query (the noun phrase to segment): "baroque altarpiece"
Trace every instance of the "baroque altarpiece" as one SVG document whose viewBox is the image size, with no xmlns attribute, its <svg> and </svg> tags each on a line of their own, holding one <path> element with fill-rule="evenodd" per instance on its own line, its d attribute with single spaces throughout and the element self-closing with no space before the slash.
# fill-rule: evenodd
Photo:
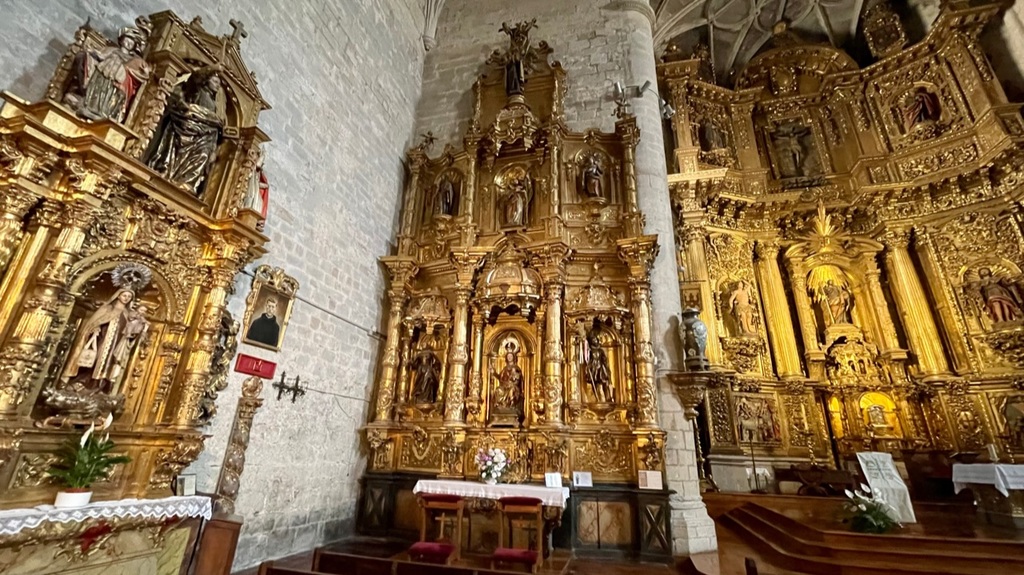
<svg viewBox="0 0 1024 575">
<path fill-rule="evenodd" d="M 675 146 L 669 180 L 675 209 L 683 305 L 700 308 L 709 332 L 707 353 L 716 374 L 706 392 L 704 436 L 719 483 L 746 490 L 747 478 L 731 466 L 749 465 L 751 451 L 765 463 L 808 460 L 845 466 L 859 450 L 891 451 L 911 468 L 936 454 L 979 453 L 990 443 L 1007 459 L 1024 451 L 1024 214 L 1020 209 L 1023 125 L 1017 104 L 1009 103 L 978 41 L 983 27 L 999 15 L 1000 6 L 948 2 L 923 40 L 910 46 L 900 18 L 883 1 L 867 9 L 859 24 L 872 61 L 862 66 L 842 50 L 804 40 L 780 22 L 768 44 L 736 76 L 732 89 L 717 84 L 707 48 L 698 47 L 691 58 L 666 58 L 659 68 L 660 83 L 678 113 L 670 124 Z"/>
<path fill-rule="evenodd" d="M 501 447 L 510 455 L 510 465 L 503 482 L 544 482 L 545 472 L 560 473 L 567 482 L 571 471 L 590 471 L 595 483 L 635 488 L 639 470 L 662 470 L 663 431 L 659 427 L 652 344 L 649 273 L 658 249 L 656 237 L 643 234 L 644 217 L 638 210 L 634 152 L 640 136 L 634 117 L 623 114 L 612 133 L 569 131 L 565 122 L 566 74 L 544 42 L 530 43 L 532 21 L 503 29 L 511 38 L 508 50 L 496 50 L 489 60 L 490 70 L 473 85 L 473 113 L 460 148 L 449 146 L 431 158 L 432 135 L 407 153 L 410 171 L 395 254 L 381 259 L 389 275 L 387 331 L 370 423 L 365 427 L 370 453 L 360 514 L 363 531 L 415 530 L 418 516 L 411 488 L 418 477 L 480 479 L 472 460 L 478 448 Z M 608 508 L 620 513 L 619 544 L 629 546 L 632 505 L 622 497 Z M 662 545 L 670 554 L 672 538 L 663 536 Z M 597 515 L 597 503 L 580 513 Z"/>
<path fill-rule="evenodd" d="M 200 428 L 213 414 L 227 376 L 225 303 L 238 271 L 263 252 L 262 210 L 250 201 L 265 135 L 257 126 L 259 114 L 268 107 L 240 56 L 241 24 L 229 36 L 210 34 L 198 18 L 188 23 L 167 11 L 140 18 L 110 40 L 87 24 L 79 29 L 55 71 L 44 100 L 33 104 L 5 91 L 0 121 L 0 414 L 0 505 L 6 508 L 51 503 L 57 487 L 46 473 L 58 445 L 112 414 L 111 436 L 117 452 L 132 458 L 93 487 L 97 499 L 169 496 L 171 480 L 197 457 L 204 445 Z M 27 529 L 8 542 L 21 548 L 33 541 L 55 536 L 75 547 L 76 531 L 90 528 L 86 522 L 61 524 L 60 533 Z M 140 527 L 145 521 L 126 520 L 107 525 L 113 532 Z M 154 525 L 161 535 L 171 524 Z"/>
</svg>

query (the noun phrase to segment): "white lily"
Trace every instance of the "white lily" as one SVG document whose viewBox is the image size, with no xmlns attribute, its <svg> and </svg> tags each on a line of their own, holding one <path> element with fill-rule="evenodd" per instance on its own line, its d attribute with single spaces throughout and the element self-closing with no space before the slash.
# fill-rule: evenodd
<svg viewBox="0 0 1024 575">
<path fill-rule="evenodd" d="M 101 428 L 103 430 L 107 429 L 111 425 L 113 420 L 113 416 L 111 412 L 104 420 L 103 424 Z"/>
<path fill-rule="evenodd" d="M 91 424 L 89 428 L 82 436 L 80 440 L 80 447 L 84 448 L 89 438 L 95 430 L 95 425 Z"/>
</svg>

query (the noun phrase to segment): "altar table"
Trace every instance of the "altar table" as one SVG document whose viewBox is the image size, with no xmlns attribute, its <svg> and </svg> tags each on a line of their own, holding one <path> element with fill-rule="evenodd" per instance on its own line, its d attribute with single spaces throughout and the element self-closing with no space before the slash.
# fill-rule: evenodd
<svg viewBox="0 0 1024 575">
<path fill-rule="evenodd" d="M 477 482 L 453 480 L 419 480 L 413 488 L 413 493 L 456 495 L 471 499 L 484 499 L 497 500 L 504 497 L 531 497 L 541 500 L 544 507 L 551 507 L 564 508 L 569 497 L 569 490 L 566 486 L 561 488 L 522 484 L 499 484 L 491 485 L 481 482 Z"/>
<path fill-rule="evenodd" d="M 1024 529 L 1024 465 L 990 463 L 984 464 L 967 464 L 955 463 L 952 469 L 952 479 L 956 493 L 965 488 L 970 488 L 974 494 L 979 513 L 983 514 L 986 520 L 994 524 Z"/>
</svg>

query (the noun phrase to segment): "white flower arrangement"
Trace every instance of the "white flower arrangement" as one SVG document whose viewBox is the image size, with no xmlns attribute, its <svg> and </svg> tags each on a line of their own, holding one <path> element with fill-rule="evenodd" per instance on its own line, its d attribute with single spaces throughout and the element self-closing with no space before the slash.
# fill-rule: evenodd
<svg viewBox="0 0 1024 575">
<path fill-rule="evenodd" d="M 861 489 L 853 492 L 845 490 L 847 500 L 844 505 L 849 517 L 845 520 L 851 524 L 851 529 L 856 532 L 881 534 L 902 526 L 896 518 L 896 511 L 894 507 L 886 502 L 879 493 L 873 493 L 869 486 L 861 484 Z"/>
<path fill-rule="evenodd" d="M 508 465 L 508 459 L 506 454 L 501 448 L 494 448 L 486 449 L 480 448 L 475 457 L 475 461 L 481 477 L 484 481 L 495 482 L 503 475 Z"/>
</svg>

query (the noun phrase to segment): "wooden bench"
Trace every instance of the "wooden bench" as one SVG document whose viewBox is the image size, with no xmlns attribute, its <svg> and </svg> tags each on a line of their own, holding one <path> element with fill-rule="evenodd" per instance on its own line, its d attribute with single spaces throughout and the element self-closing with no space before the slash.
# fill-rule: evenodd
<svg viewBox="0 0 1024 575">
<path fill-rule="evenodd" d="M 393 561 L 389 558 L 378 558 L 340 553 L 318 548 L 314 553 L 312 571 L 330 575 L 393 575 Z"/>
<path fill-rule="evenodd" d="M 313 571 L 308 571 L 306 570 L 274 566 L 274 561 L 266 561 L 261 563 L 258 571 L 258 575 L 320 575 Z"/>
</svg>

